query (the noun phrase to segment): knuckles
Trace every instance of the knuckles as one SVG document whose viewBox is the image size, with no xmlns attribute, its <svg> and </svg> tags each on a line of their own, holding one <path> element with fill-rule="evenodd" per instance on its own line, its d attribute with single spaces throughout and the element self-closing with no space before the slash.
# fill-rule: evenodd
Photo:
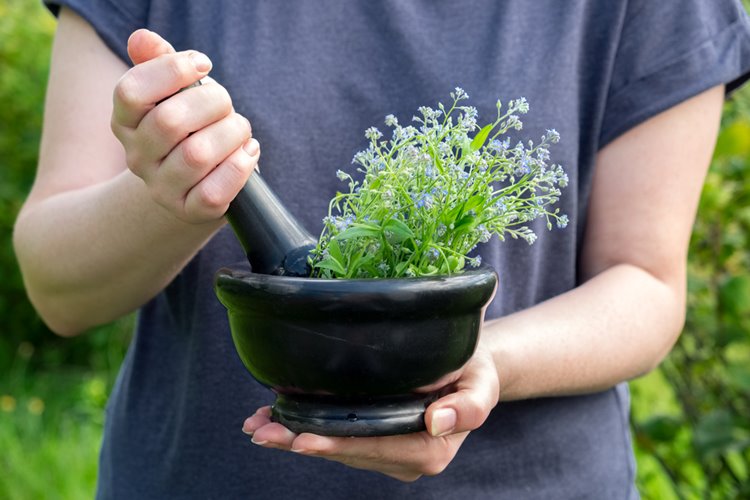
<svg viewBox="0 0 750 500">
<path fill-rule="evenodd" d="M 173 100 L 167 100 L 154 108 L 151 112 L 153 113 L 153 122 L 154 126 L 163 137 L 178 137 L 187 135 L 189 131 L 185 129 L 185 124 L 188 112 L 182 104 Z"/>
<path fill-rule="evenodd" d="M 204 139 L 199 135 L 194 135 L 182 141 L 180 148 L 183 162 L 187 167 L 194 169 L 199 169 L 204 168 L 207 164 L 212 162 L 213 157 L 212 146 L 210 142 Z"/>
<path fill-rule="evenodd" d="M 200 222 L 216 219 L 222 216 L 225 212 L 230 200 L 215 186 L 208 183 L 202 183 L 192 189 L 185 201 L 184 208 L 185 219 Z"/>
<path fill-rule="evenodd" d="M 253 170 L 255 163 L 254 159 L 247 154 L 233 154 L 226 162 L 227 166 L 232 172 L 231 178 L 236 179 L 238 186 L 245 182 Z"/>
<path fill-rule="evenodd" d="M 232 112 L 233 106 L 231 97 L 227 89 L 221 85 L 215 83 L 208 85 L 204 85 L 204 86 L 212 105 L 214 106 L 225 115 L 227 115 Z"/>
<path fill-rule="evenodd" d="M 155 58 L 163 64 L 169 75 L 169 77 L 175 81 L 184 81 L 197 73 L 194 67 L 190 62 L 188 53 L 182 52 L 184 53 L 177 53 L 163 54 Z"/>
<path fill-rule="evenodd" d="M 252 128 L 250 123 L 248 119 L 236 113 L 234 115 L 237 126 L 242 132 L 241 137 L 243 143 L 252 137 Z"/>
<path fill-rule="evenodd" d="M 226 196 L 219 190 L 209 183 L 209 185 L 201 184 L 197 193 L 199 204 L 210 214 L 223 213 L 224 209 L 227 204 Z"/>
<path fill-rule="evenodd" d="M 137 107 L 141 102 L 142 85 L 139 80 L 135 68 L 133 68 L 125 73 L 116 84 L 114 91 L 114 95 L 115 105 L 118 105 L 126 107 Z"/>
</svg>

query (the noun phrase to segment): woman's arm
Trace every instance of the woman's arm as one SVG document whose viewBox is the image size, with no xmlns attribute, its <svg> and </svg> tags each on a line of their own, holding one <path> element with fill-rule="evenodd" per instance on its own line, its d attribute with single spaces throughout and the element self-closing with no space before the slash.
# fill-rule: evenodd
<svg viewBox="0 0 750 500">
<path fill-rule="evenodd" d="M 103 43 L 91 26 L 71 11 L 62 9 L 54 42 L 39 163 L 34 186 L 15 224 L 14 244 L 30 298 L 48 325 L 61 335 L 74 335 L 89 327 L 112 320 L 137 308 L 161 290 L 224 222 L 223 212 L 257 163 L 259 150 L 246 119 L 234 113 L 228 93 L 214 81 L 159 102 L 206 75 L 211 65 L 194 51 L 178 53 L 158 36 L 145 30 L 135 33 L 129 42 L 129 52 L 136 66 L 130 70 Z"/>
<path fill-rule="evenodd" d="M 525 310 L 485 324 L 477 351 L 456 382 L 456 391 L 431 404 L 425 415 L 428 432 L 391 437 L 371 438 L 334 438 L 305 434 L 296 435 L 270 419 L 267 407 L 245 421 L 243 431 L 252 434 L 254 443 L 339 461 L 354 467 L 375 470 L 406 481 L 441 472 L 451 461 L 469 431 L 480 427 L 498 401 L 580 393 L 602 390 L 652 370 L 668 352 L 680 333 L 684 321 L 687 248 L 701 188 L 716 140 L 723 98 L 723 86 L 705 92 L 641 124 L 608 145 L 598 155 L 580 267 L 584 283 L 573 290 Z"/>
<path fill-rule="evenodd" d="M 582 286 L 530 309 L 499 319 L 487 327 L 487 338 L 494 354 L 502 384 L 501 400 L 596 391 L 644 374 L 656 367 L 671 349 L 682 330 L 685 316 L 687 250 L 703 181 L 715 145 L 724 94 L 722 86 L 710 90 L 657 116 L 623 135 L 599 153 L 593 183 L 580 266 Z"/>
</svg>

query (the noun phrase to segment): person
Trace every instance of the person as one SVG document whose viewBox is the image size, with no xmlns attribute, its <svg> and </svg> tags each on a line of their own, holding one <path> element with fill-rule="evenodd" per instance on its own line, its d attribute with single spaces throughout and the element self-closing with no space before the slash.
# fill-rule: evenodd
<svg viewBox="0 0 750 500">
<path fill-rule="evenodd" d="M 48 5 L 60 16 L 53 49 L 37 178 L 15 226 L 14 242 L 30 298 L 53 331 L 69 337 L 138 309 L 136 332 L 107 407 L 98 481 L 99 498 L 638 498 L 629 430 L 627 381 L 654 369 L 676 341 L 684 322 L 687 247 L 702 183 L 712 153 L 725 94 L 743 84 L 750 70 L 750 24 L 738 0 L 537 1 L 240 2 L 51 0 Z M 498 270 L 501 286 L 487 311 L 479 346 L 449 393 L 426 409 L 426 432 L 377 438 L 340 438 L 294 433 L 269 419 L 268 406 L 274 395 L 251 379 L 232 348 L 226 314 L 211 290 L 213 272 L 245 258 L 223 217 L 229 202 L 261 162 L 264 177 L 290 211 L 313 233 L 321 228 L 329 199 L 340 187 L 335 174 L 363 144 L 363 131 L 392 113 L 406 123 L 418 107 L 444 101 L 456 85 L 466 89 L 481 118 L 492 120 L 495 100 L 526 96 L 531 106 L 521 137 L 535 138 L 554 127 L 562 137 L 551 160 L 564 166 L 571 180 L 558 206 L 571 217 L 566 230 L 540 231 L 537 243 L 491 241 L 481 249 L 484 261 Z M 201 78 L 205 84 L 178 92 Z"/>
</svg>

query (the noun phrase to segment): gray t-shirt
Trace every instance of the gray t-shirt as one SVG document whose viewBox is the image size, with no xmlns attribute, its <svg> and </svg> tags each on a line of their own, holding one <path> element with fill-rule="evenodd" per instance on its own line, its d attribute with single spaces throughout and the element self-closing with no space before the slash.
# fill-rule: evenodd
<svg viewBox="0 0 750 500">
<path fill-rule="evenodd" d="M 407 123 L 418 106 L 446 102 L 453 87 L 464 87 L 479 111 L 480 123 L 494 117 L 494 101 L 525 96 L 532 105 L 521 136 L 538 139 L 548 127 L 558 129 L 563 139 L 552 150 L 552 161 L 564 165 L 571 179 L 559 205 L 570 217 L 568 229 L 548 232 L 539 226 L 539 240 L 531 247 L 522 241 L 490 242 L 480 249 L 483 260 L 498 271 L 501 285 L 487 315 L 494 317 L 525 308 L 577 286 L 577 264 L 596 152 L 632 126 L 720 82 L 736 88 L 750 69 L 750 28 L 740 4 L 734 0 L 538 0 L 286 1 L 52 0 L 82 14 L 117 55 L 127 62 L 126 39 L 135 28 L 148 27 L 170 40 L 177 49 L 195 48 L 209 54 L 215 66 L 211 75 L 227 87 L 238 111 L 249 118 L 263 149 L 262 174 L 293 214 L 315 235 L 320 229 L 329 198 L 342 186 L 334 171 L 348 168 L 353 154 L 365 146 L 364 130 L 390 113 Z M 163 292 L 141 309 L 133 341 L 107 409 L 98 491 L 100 498 L 391 498 L 593 498 L 635 498 L 634 465 L 628 423 L 629 402 L 626 385 L 591 395 L 499 403 L 484 426 L 470 435 L 445 473 L 408 484 L 327 461 L 253 446 L 240 430 L 243 420 L 259 406 L 271 403 L 274 395 L 251 379 L 234 351 L 224 310 L 212 292 L 212 276 L 219 267 L 244 262 L 244 254 L 227 227 L 214 237 Z"/>
</svg>

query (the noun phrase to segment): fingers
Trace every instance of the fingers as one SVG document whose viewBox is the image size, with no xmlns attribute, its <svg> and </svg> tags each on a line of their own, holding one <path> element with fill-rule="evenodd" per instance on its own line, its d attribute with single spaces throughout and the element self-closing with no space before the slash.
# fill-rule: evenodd
<svg viewBox="0 0 750 500">
<path fill-rule="evenodd" d="M 189 191 L 185 200 L 184 207 L 184 220 L 212 220 L 220 218 L 226 213 L 230 203 L 241 189 L 257 165 L 260 153 L 259 145 L 255 139 L 251 139 L 242 147 L 216 167 L 198 184 Z"/>
<path fill-rule="evenodd" d="M 304 433 L 294 439 L 290 449 L 295 452 L 307 455 L 311 455 L 339 462 L 360 469 L 374 470 L 403 481 L 413 481 L 424 475 L 431 476 L 439 474 L 450 464 L 468 433 L 453 434 L 449 436 L 435 438 L 423 432 L 403 435 L 365 438 L 336 438 Z"/>
<path fill-rule="evenodd" d="M 470 431 L 482 425 L 498 400 L 499 388 L 496 369 L 490 353 L 480 347 L 465 367 L 453 385 L 456 391 L 443 397 L 428 407 L 425 418 L 428 431 L 403 435 L 363 438 L 343 438 L 322 436 L 306 433 L 296 435 L 279 424 L 271 422 L 269 407 L 263 408 L 244 422 L 243 431 L 253 436 L 253 442 L 262 446 L 282 449 L 335 461 L 357 468 L 377 471 L 403 481 L 413 481 L 424 475 L 435 475 L 441 473 L 450 463 Z"/>
<path fill-rule="evenodd" d="M 306 433 L 296 435 L 281 425 L 270 421 L 270 408 L 266 407 L 260 409 L 243 424 L 243 432 L 252 435 L 252 442 L 263 447 L 281 449 L 334 461 L 356 468 L 376 471 L 403 481 L 413 481 L 424 475 L 436 475 L 443 471 L 452 460 L 467 434 L 458 434 L 443 438 L 434 438 L 423 432 L 398 436 L 362 438 L 345 438 L 329 437 Z"/>
<path fill-rule="evenodd" d="M 297 435 L 278 423 L 274 423 L 270 420 L 271 414 L 271 410 L 269 406 L 258 409 L 255 414 L 247 419 L 243 425 L 243 432 L 252 436 L 251 440 L 255 444 L 272 448 L 291 449 L 292 444 Z"/>
<path fill-rule="evenodd" d="M 144 116 L 159 102 L 207 75 L 212 66 L 211 61 L 202 53 L 195 51 L 163 54 L 135 66 L 125 73 L 115 87 L 113 108 L 113 130 L 117 136 L 121 128 L 136 128 Z"/>
<path fill-rule="evenodd" d="M 206 84 L 188 89 L 162 102 L 145 115 L 135 130 L 124 131 L 124 140 L 139 145 L 128 149 L 128 164 L 137 171 L 139 165 L 146 165 L 161 161 L 179 143 L 191 134 L 232 114 L 233 110 L 231 98 L 225 88 L 212 81 L 208 80 Z"/>
<path fill-rule="evenodd" d="M 248 120 L 235 112 L 229 95 L 225 88 L 207 77 L 204 85 L 192 87 L 195 82 L 204 78 L 212 68 L 211 61 L 202 53 L 192 50 L 177 53 L 167 40 L 148 30 L 138 30 L 132 34 L 128 42 L 128 53 L 135 65 L 117 83 L 113 97 L 112 130 L 125 148 L 128 169 L 144 180 L 153 200 L 179 219 L 191 223 L 218 221 L 257 165 L 260 152 L 258 142 L 251 138 L 251 129 Z"/>
<path fill-rule="evenodd" d="M 127 50 L 132 62 L 136 65 L 154 58 L 160 55 L 174 53 L 175 51 L 171 44 L 157 34 L 145 29 L 139 29 L 131 34 L 127 44 Z"/>
<path fill-rule="evenodd" d="M 200 130 L 184 140 L 159 164 L 154 164 L 136 173 L 141 176 L 152 189 L 152 198 L 184 220 L 198 223 L 220 218 L 226 211 L 229 204 L 251 173 L 257 163 L 260 152 L 258 142 L 250 138 L 249 122 L 239 114 L 233 114 Z"/>
</svg>

